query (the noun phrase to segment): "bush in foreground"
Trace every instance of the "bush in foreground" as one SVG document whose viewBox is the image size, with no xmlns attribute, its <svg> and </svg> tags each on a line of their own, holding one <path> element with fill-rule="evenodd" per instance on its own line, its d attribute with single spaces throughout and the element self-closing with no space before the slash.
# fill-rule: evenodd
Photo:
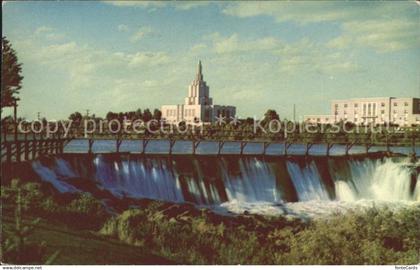
<svg viewBox="0 0 420 270">
<path fill-rule="evenodd" d="M 305 225 L 297 220 L 287 221 L 283 217 L 273 218 L 257 216 L 227 217 L 218 216 L 208 211 L 199 211 L 193 208 L 156 203 L 142 209 L 129 209 L 119 216 L 111 219 L 102 228 L 101 233 L 112 236 L 131 244 L 148 247 L 156 253 L 181 263 L 192 264 L 415 264 L 419 262 L 420 238 L 420 206 L 395 212 L 388 209 L 371 209 L 363 213 L 350 212 L 327 219 L 317 220 Z"/>
</svg>

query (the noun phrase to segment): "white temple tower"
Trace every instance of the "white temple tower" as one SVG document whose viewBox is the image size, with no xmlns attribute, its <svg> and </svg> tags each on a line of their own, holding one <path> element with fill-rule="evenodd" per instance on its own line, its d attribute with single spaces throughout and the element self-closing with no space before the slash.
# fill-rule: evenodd
<svg viewBox="0 0 420 270">
<path fill-rule="evenodd" d="M 213 105 L 213 101 L 209 94 L 209 87 L 203 79 L 202 64 L 199 60 L 195 78 L 191 83 L 188 89 L 188 95 L 185 99 L 184 104 L 176 105 L 163 105 L 161 109 L 162 113 L 162 118 L 166 123 L 173 124 L 177 124 L 182 121 L 184 121 L 188 124 L 201 124 L 214 122 L 217 116 L 221 116 L 226 117 L 227 120 L 234 117 L 237 109 L 233 106 L 229 106 Z"/>
</svg>

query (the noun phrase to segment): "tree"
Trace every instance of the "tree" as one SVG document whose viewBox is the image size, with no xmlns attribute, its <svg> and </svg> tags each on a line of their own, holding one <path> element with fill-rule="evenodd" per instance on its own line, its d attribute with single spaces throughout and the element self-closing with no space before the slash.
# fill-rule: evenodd
<svg viewBox="0 0 420 270">
<path fill-rule="evenodd" d="M 160 121 L 162 116 L 162 112 L 158 109 L 155 109 L 153 115 L 153 119 L 154 119 L 158 121 Z"/>
<path fill-rule="evenodd" d="M 81 113 L 79 112 L 74 112 L 76 113 L 72 113 L 69 117 L 69 120 L 71 120 L 76 123 L 80 123 L 82 121 L 83 117 Z"/>
<path fill-rule="evenodd" d="M 149 109 L 145 109 L 143 113 L 143 121 L 146 122 L 150 121 L 152 118 L 152 114 L 150 110 Z"/>
<path fill-rule="evenodd" d="M 140 108 L 136 110 L 135 115 L 135 119 L 137 120 L 138 119 L 142 119 L 143 115 L 142 116 L 142 111 Z"/>
<path fill-rule="evenodd" d="M 22 70 L 21 65 L 18 61 L 15 50 L 11 46 L 10 42 L 4 37 L 2 37 L 2 66 L 1 89 L 1 108 L 13 106 L 14 102 L 19 99 L 17 97 L 22 86 L 22 82 L 23 76 L 20 75 Z"/>
<path fill-rule="evenodd" d="M 111 121 L 115 119 L 118 119 L 118 114 L 110 111 L 110 112 L 107 113 L 106 117 L 107 121 Z"/>
<path fill-rule="evenodd" d="M 278 120 L 280 119 L 279 116 L 275 110 L 269 109 L 264 115 L 264 121 L 266 122 L 270 122 L 272 120 Z"/>
</svg>

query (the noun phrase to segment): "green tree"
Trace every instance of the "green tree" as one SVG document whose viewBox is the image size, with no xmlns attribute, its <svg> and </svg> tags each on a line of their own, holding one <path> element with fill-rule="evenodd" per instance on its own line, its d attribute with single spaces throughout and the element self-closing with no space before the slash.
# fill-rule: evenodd
<svg viewBox="0 0 420 270">
<path fill-rule="evenodd" d="M 135 119 L 142 119 L 143 116 L 142 111 L 140 108 L 136 110 L 135 115 Z"/>
<path fill-rule="evenodd" d="M 151 112 L 148 108 L 144 110 L 143 115 L 143 121 L 146 122 L 150 121 L 152 118 L 153 117 Z"/>
<path fill-rule="evenodd" d="M 271 109 L 269 109 L 264 115 L 264 121 L 268 122 L 272 120 L 278 120 L 280 119 L 279 116 L 275 110 Z"/>
<path fill-rule="evenodd" d="M 4 37 L 2 37 L 2 64 L 1 97 L 1 108 L 13 106 L 13 103 L 18 100 L 17 96 L 22 86 L 22 81 L 23 77 L 21 74 L 22 68 L 20 63 L 18 63 L 18 59 L 15 50 L 11 46 L 10 42 Z"/>
<path fill-rule="evenodd" d="M 162 112 L 158 109 L 155 109 L 153 115 L 153 119 L 154 119 L 158 121 L 160 121 L 162 116 Z"/>
<path fill-rule="evenodd" d="M 82 114 L 79 112 L 75 112 L 73 113 L 69 116 L 69 120 L 71 120 L 75 123 L 81 123 L 81 122 L 83 118 Z"/>
<path fill-rule="evenodd" d="M 115 119 L 118 119 L 118 114 L 110 111 L 110 112 L 107 113 L 106 117 L 107 121 L 111 121 Z"/>
</svg>

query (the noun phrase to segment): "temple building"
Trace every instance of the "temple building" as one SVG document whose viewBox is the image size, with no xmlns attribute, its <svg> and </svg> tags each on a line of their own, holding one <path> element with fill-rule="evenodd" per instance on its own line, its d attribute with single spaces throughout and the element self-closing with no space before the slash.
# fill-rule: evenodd
<svg viewBox="0 0 420 270">
<path fill-rule="evenodd" d="M 165 105 L 161 106 L 162 118 L 167 124 L 177 124 L 183 121 L 189 124 L 202 124 L 215 122 L 217 117 L 225 117 L 226 121 L 235 117 L 236 109 L 234 106 L 213 105 L 213 101 L 209 94 L 209 87 L 203 79 L 202 66 L 201 61 L 199 61 L 196 76 L 188 88 L 188 95 L 185 99 L 184 104 L 172 105 Z"/>
</svg>

